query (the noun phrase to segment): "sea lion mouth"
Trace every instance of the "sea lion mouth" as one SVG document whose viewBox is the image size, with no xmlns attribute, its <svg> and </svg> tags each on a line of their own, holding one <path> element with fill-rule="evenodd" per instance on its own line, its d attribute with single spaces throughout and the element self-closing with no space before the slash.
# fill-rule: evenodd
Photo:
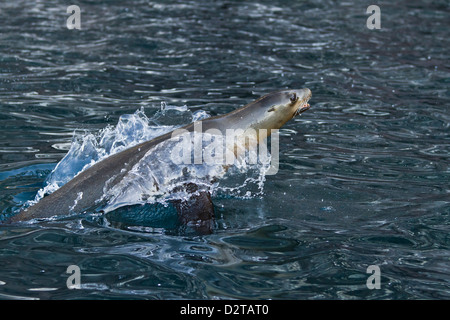
<svg viewBox="0 0 450 320">
<path fill-rule="evenodd" d="M 296 114 L 295 112 L 295 116 L 299 115 L 300 114 L 309 109 L 310 109 L 310 104 L 306 103 L 307 104 L 303 104 L 303 106 L 297 109 Z"/>
<path fill-rule="evenodd" d="M 295 117 L 308 110 L 309 108 L 310 110 L 310 104 L 308 102 L 311 97 L 311 94 L 309 94 L 308 97 L 306 97 L 304 101 L 296 111 L 294 114 L 294 118 Z"/>
</svg>

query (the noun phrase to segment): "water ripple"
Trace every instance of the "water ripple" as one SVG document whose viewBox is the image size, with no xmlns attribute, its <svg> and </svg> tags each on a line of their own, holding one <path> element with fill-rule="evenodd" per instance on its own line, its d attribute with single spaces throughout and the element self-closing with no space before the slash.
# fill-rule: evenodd
<svg viewBox="0 0 450 320">
<path fill-rule="evenodd" d="M 309 87 L 312 91 L 311 110 L 285 125 L 280 140 L 280 173 L 265 180 L 262 194 L 251 197 L 223 192 L 215 200 L 217 215 L 215 234 L 203 237 L 175 234 L 162 227 L 127 224 L 113 216 L 72 217 L 42 224 L 0 227 L 0 297 L 7 299 L 71 299 L 88 298 L 209 299 L 213 298 L 298 299 L 448 299 L 449 201 L 449 106 L 448 3 L 444 1 L 403 1 L 381 4 L 382 29 L 367 30 L 365 6 L 353 1 L 332 4 L 328 1 L 214 1 L 186 1 L 82 2 L 82 30 L 66 30 L 66 7 L 57 0 L 31 2 L 22 0 L 0 3 L 2 30 L 0 37 L 0 206 L 2 217 L 10 215 L 23 203 L 33 198 L 72 141 L 75 132 L 96 132 L 119 122 L 119 117 L 144 108 L 150 119 L 161 110 L 161 103 L 213 115 L 226 113 L 270 91 L 286 88 Z M 82 269 L 82 291 L 66 289 L 66 268 L 77 263 Z M 381 290 L 368 290 L 365 285 L 367 265 L 381 266 Z M 180 125 L 182 118 L 160 117 L 158 125 Z"/>
</svg>

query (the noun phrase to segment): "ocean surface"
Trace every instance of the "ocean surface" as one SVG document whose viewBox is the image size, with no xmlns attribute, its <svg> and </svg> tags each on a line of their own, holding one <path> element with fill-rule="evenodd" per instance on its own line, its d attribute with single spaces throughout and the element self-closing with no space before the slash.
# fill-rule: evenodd
<svg viewBox="0 0 450 320">
<path fill-rule="evenodd" d="M 91 213 L 12 225 L 0 225 L 0 299 L 450 299 L 450 35 L 449 2 L 445 0 L 405 1 L 379 1 L 381 29 L 368 29 L 367 1 L 142 1 L 78 1 L 81 29 L 68 29 L 67 0 L 20 0 L 0 2 L 0 221 L 16 213 L 56 181 L 66 181 L 86 165 L 110 153 L 112 145 L 123 148 L 148 135 L 155 136 L 197 119 L 227 113 L 272 91 L 305 87 L 312 90 L 311 109 L 287 123 L 280 131 L 278 174 L 263 176 L 257 169 L 233 174 L 212 193 L 217 215 L 213 234 L 204 235 L 180 231 L 176 226 L 176 217 L 163 206 L 136 204 L 104 214 Z M 68 266 L 77 265 L 81 274 L 79 289 L 68 289 Z"/>
</svg>

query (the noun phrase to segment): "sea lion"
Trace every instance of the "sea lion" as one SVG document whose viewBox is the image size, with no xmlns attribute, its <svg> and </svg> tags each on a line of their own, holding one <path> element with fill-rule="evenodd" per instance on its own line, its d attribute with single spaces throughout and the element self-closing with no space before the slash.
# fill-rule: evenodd
<svg viewBox="0 0 450 320">
<path fill-rule="evenodd" d="M 109 187 L 118 184 L 124 177 L 152 148 L 173 137 L 174 132 L 170 132 L 151 140 L 144 142 L 112 155 L 83 171 L 58 189 L 35 204 L 23 210 L 10 218 L 8 222 L 16 222 L 44 218 L 73 213 L 80 213 L 100 207 L 99 200 L 102 199 L 103 203 L 109 199 L 104 199 L 104 187 L 107 182 Z M 269 136 L 272 129 L 278 129 L 291 119 L 309 108 L 308 102 L 312 94 L 309 89 L 301 89 L 297 90 L 286 90 L 269 93 L 241 108 L 224 115 L 208 118 L 201 121 L 201 130 L 204 132 L 213 128 L 224 135 L 228 129 L 239 129 L 243 132 L 248 132 L 250 129 L 257 133 L 264 130 Z M 214 216 L 214 209 L 209 191 L 203 191 L 193 184 L 187 182 L 186 191 L 193 195 L 188 199 L 173 201 L 181 222 L 202 229 L 211 230 Z M 198 122 L 183 126 L 181 130 L 192 132 L 198 127 Z"/>
</svg>

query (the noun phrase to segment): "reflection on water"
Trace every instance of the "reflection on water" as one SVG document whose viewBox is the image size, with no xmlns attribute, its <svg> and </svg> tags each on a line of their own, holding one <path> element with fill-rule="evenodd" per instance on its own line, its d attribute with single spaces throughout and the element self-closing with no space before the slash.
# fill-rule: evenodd
<svg viewBox="0 0 450 320">
<path fill-rule="evenodd" d="M 17 1 L 0 3 L 2 26 L 0 48 L 0 208 L 3 215 L 11 214 L 43 187 L 50 172 L 69 149 L 74 132 L 89 134 L 118 123 L 119 117 L 144 107 L 148 117 L 154 120 L 163 103 L 167 106 L 213 115 L 226 113 L 268 92 L 285 88 L 309 88 L 313 91 L 310 110 L 287 124 L 280 133 L 280 166 L 277 175 L 266 177 L 262 195 L 250 196 L 222 193 L 216 196 L 217 219 L 215 232 L 208 236 L 178 234 L 160 226 L 123 221 L 113 216 L 80 216 L 34 224 L 0 227 L 0 295 L 4 298 L 93 298 L 208 299 L 212 298 L 335 299 L 448 299 L 449 204 L 448 200 L 449 162 L 449 104 L 448 5 L 446 1 L 405 1 L 381 4 L 381 30 L 366 29 L 366 7 L 356 2 L 298 1 L 189 1 L 79 2 L 82 14 L 81 30 L 66 30 L 66 4 L 53 0 L 42 2 Z M 82 271 L 82 290 L 68 290 L 66 268 L 76 263 Z M 367 290 L 368 265 L 381 266 L 381 290 Z M 187 119 L 163 117 L 155 125 L 178 126 Z"/>
</svg>

